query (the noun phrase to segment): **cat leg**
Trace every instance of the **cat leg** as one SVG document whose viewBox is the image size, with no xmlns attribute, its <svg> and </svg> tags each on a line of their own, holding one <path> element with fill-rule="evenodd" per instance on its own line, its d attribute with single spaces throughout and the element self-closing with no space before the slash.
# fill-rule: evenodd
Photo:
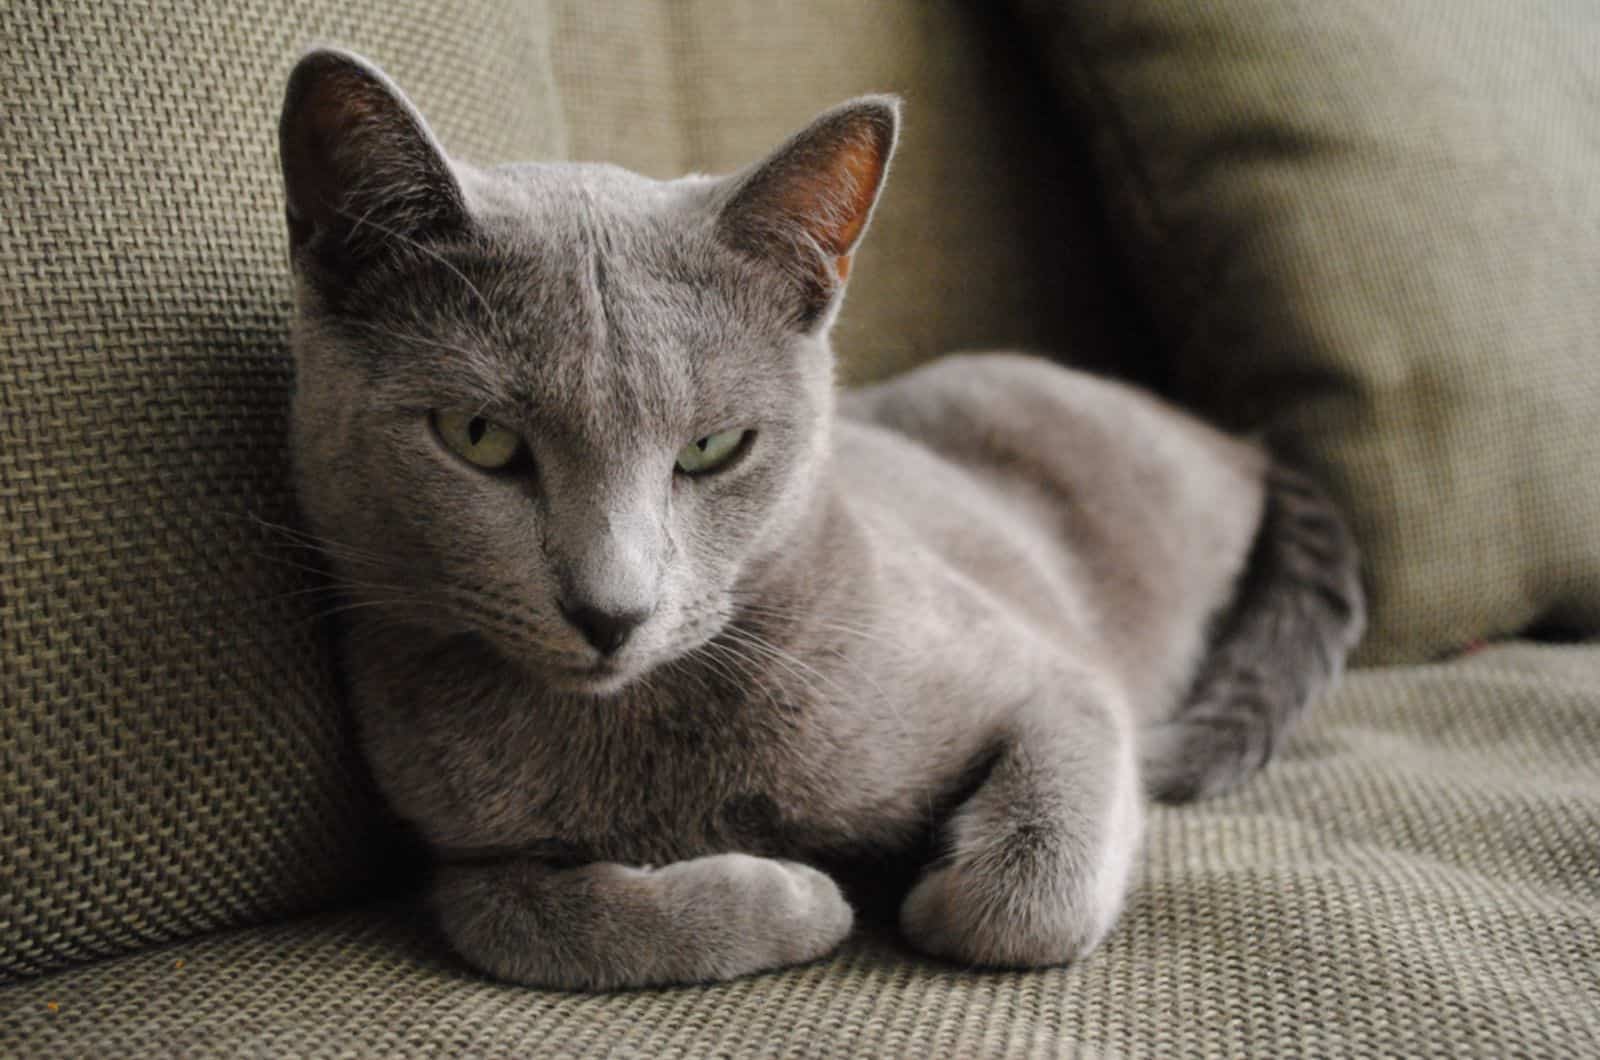
<svg viewBox="0 0 1600 1060">
<path fill-rule="evenodd" d="M 832 878 L 803 864 L 739 854 L 718 854 L 648 869 L 601 862 L 563 869 L 527 860 L 441 867 L 431 895 L 444 932 L 463 959 L 493 976 L 525 984 L 570 989 L 607 989 L 720 980 L 816 959 L 833 950 L 850 931 L 854 915 Z"/>
<path fill-rule="evenodd" d="M 1023 967 L 1063 964 L 1088 954 L 1108 932 L 1121 909 L 1141 834 L 1143 812 L 1131 726 L 1117 699 L 1095 694 L 1079 683 L 1076 690 L 1016 719 L 1006 730 L 991 770 L 974 794 L 957 808 L 944 827 L 945 857 L 934 863 L 905 899 L 900 914 L 901 928 L 912 944 L 932 954 L 975 965 Z"/>
</svg>

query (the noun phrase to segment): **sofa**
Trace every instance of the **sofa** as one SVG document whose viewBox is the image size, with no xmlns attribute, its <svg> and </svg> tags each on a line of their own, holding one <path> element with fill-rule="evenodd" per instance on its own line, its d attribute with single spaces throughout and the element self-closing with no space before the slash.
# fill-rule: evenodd
<svg viewBox="0 0 1600 1060">
<path fill-rule="evenodd" d="M 1600 1056 L 1600 67 L 1600 16 L 1592 2 L 1469 0 L 1054 0 L 761 3 L 756 0 L 450 0 L 434 4 L 20 0 L 0 10 L 0 1056 Z M 828 960 L 723 984 L 585 996 L 483 979 L 450 955 L 418 901 L 420 853 L 374 795 L 350 730 L 328 636 L 331 605 L 295 515 L 285 447 L 290 297 L 274 131 L 284 78 L 303 47 L 341 42 L 383 63 L 426 112 L 449 150 L 474 161 L 604 159 L 656 176 L 731 170 L 826 106 L 860 91 L 898 91 L 906 102 L 904 138 L 835 335 L 844 384 L 880 378 L 953 349 L 1029 349 L 1146 384 L 1230 429 L 1262 435 L 1337 493 L 1363 546 L 1372 623 L 1352 670 L 1251 783 L 1211 801 L 1152 809 L 1141 869 L 1120 927 L 1075 967 L 978 972 L 920 957 L 872 917 Z"/>
</svg>

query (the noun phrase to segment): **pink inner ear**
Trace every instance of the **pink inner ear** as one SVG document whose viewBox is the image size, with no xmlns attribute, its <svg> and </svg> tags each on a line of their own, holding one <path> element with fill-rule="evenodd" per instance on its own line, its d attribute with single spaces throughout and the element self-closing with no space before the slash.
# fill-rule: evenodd
<svg viewBox="0 0 1600 1060">
<path fill-rule="evenodd" d="M 870 138 L 861 137 L 848 139 L 842 146 L 835 164 L 837 192 L 844 192 L 844 209 L 835 215 L 838 223 L 831 227 L 829 246 L 835 253 L 844 255 L 853 247 L 861 235 L 883 174 L 884 155 Z M 849 264 L 845 258 L 841 271 L 841 280 L 848 271 Z"/>
<path fill-rule="evenodd" d="M 855 247 L 863 236 L 884 180 L 895 139 L 896 117 L 892 101 L 864 99 L 823 115 L 739 180 L 718 219 L 719 233 L 730 246 L 774 265 L 801 287 L 805 299 L 803 320 L 814 323 L 851 274 Z"/>
<path fill-rule="evenodd" d="M 825 163 L 805 178 L 794 181 L 789 189 L 787 210 L 800 220 L 805 230 L 827 254 L 834 256 L 839 280 L 845 279 L 850 269 L 850 252 L 862 233 L 884 172 L 884 155 L 870 136 L 856 135 L 841 141 Z"/>
</svg>

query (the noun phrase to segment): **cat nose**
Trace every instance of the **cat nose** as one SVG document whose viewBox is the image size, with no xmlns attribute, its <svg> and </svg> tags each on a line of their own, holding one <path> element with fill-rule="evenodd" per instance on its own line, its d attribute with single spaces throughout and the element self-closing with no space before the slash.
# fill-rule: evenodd
<svg viewBox="0 0 1600 1060">
<path fill-rule="evenodd" d="M 608 611 L 583 603 L 573 605 L 563 602 L 560 606 L 562 613 L 573 626 L 579 630 L 593 647 L 604 655 L 611 655 L 621 648 L 635 628 L 642 624 L 648 616 L 647 611 Z"/>
</svg>

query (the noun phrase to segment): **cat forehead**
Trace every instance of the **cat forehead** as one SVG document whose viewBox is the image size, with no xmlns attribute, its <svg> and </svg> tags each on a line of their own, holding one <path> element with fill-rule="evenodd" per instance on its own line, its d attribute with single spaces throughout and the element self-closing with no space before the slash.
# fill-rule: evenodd
<svg viewBox="0 0 1600 1060">
<path fill-rule="evenodd" d="M 765 403 L 763 392 L 780 375 L 789 337 L 781 309 L 767 309 L 739 255 L 713 244 L 705 178 L 660 183 L 614 167 L 591 165 L 520 165 L 463 174 L 477 233 L 470 241 L 438 247 L 435 257 L 412 257 L 413 269 L 385 284 L 373 312 L 394 321 L 389 329 L 440 339 L 457 355 L 448 361 L 433 356 L 435 345 L 415 348 L 404 375 L 461 389 L 460 398 L 489 405 L 526 404 L 542 410 L 539 420 L 572 419 L 571 429 L 584 429 L 591 418 L 679 426 L 685 412 L 709 401 L 734 407 Z"/>
<path fill-rule="evenodd" d="M 486 172 L 469 184 L 471 208 L 485 254 L 480 264 L 498 273 L 504 298 L 553 325 L 586 324 L 623 330 L 685 322 L 670 312 L 681 302 L 693 308 L 697 320 L 708 310 L 707 295 L 737 292 L 741 270 L 731 253 L 714 243 L 706 183 L 693 180 L 658 182 L 610 165 L 510 165 Z M 518 279 L 526 285 L 524 292 L 514 289 Z"/>
<path fill-rule="evenodd" d="M 693 177 L 661 182 L 613 165 L 586 163 L 520 163 L 465 171 L 460 174 L 471 212 L 480 224 L 501 234 L 519 235 L 554 243 L 593 243 L 600 240 L 623 243 L 658 239 L 673 229 L 682 234 L 701 229 L 710 219 L 709 207 L 714 181 Z"/>
<path fill-rule="evenodd" d="M 496 173 L 496 197 L 474 211 L 489 247 L 490 306 L 519 337 L 547 347 L 549 356 L 574 360 L 593 370 L 609 366 L 636 373 L 662 367 L 680 349 L 727 341 L 739 330 L 761 330 L 761 314 L 736 309 L 743 278 L 735 256 L 713 243 L 703 194 L 693 184 L 654 181 L 609 165 L 510 166 Z"/>
</svg>

